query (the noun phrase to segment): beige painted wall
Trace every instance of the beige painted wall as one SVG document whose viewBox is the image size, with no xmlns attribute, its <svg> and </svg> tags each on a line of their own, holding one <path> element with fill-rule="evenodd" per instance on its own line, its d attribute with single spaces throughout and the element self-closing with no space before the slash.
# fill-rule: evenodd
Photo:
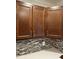
<svg viewBox="0 0 79 59">
<path fill-rule="evenodd" d="M 52 6 L 50 7 L 58 5 L 62 5 L 62 0 L 23 0 L 22 1 L 26 2 L 36 5 L 38 5 L 47 7 Z"/>
</svg>

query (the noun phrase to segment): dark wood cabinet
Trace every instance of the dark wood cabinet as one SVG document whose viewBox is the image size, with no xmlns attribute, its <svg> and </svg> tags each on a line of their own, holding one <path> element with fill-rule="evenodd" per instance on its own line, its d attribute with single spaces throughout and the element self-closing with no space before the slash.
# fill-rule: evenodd
<svg viewBox="0 0 79 59">
<path fill-rule="evenodd" d="M 46 27 L 45 25 L 46 29 L 45 27 L 46 32 L 45 30 L 46 34 L 47 37 L 56 38 L 62 38 L 63 32 L 63 27 L 62 29 L 63 25 L 63 17 L 62 13 L 63 15 L 63 10 L 61 9 L 56 10 L 48 9 L 47 8 L 46 14 L 45 23 Z"/>
<path fill-rule="evenodd" d="M 33 8 L 33 37 L 44 37 L 45 36 L 44 27 L 44 21 L 45 9 L 44 7 L 34 5 Z"/>
<path fill-rule="evenodd" d="M 32 6 L 25 6 L 21 4 L 23 3 L 17 2 L 16 7 L 16 35 L 17 39 L 25 38 L 29 38 L 32 37 Z"/>
<path fill-rule="evenodd" d="M 61 8 L 62 9 L 53 10 L 49 8 L 41 7 L 42 6 L 32 5 L 33 6 L 29 5 L 24 5 L 24 3 L 19 1 L 17 1 L 16 4 L 16 39 L 21 39 L 30 38 L 39 37 L 43 37 L 58 38 L 62 38 L 63 36 L 63 9 Z"/>
</svg>

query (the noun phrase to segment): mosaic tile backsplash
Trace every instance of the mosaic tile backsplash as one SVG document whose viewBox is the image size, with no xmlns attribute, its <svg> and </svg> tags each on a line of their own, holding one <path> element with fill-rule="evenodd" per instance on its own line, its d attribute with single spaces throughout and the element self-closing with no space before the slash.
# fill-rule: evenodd
<svg viewBox="0 0 79 59">
<path fill-rule="evenodd" d="M 54 47 L 58 49 L 59 51 L 63 52 L 63 40 L 58 39 L 54 39 L 44 38 L 36 38 L 32 39 L 29 39 L 16 41 L 16 56 L 19 56 L 24 55 L 30 53 L 31 53 L 42 50 L 47 49 Z"/>
</svg>

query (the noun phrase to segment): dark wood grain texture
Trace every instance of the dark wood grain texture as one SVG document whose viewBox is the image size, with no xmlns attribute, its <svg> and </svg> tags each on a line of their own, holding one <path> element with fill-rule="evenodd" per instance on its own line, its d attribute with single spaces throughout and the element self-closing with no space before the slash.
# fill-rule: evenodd
<svg viewBox="0 0 79 59">
<path fill-rule="evenodd" d="M 44 20 L 45 8 L 43 7 L 38 6 L 34 5 L 33 8 L 33 37 L 44 37 L 45 36 L 44 27 Z"/>
<path fill-rule="evenodd" d="M 28 6 L 25 6 L 20 3 L 17 3 L 16 6 L 16 32 L 17 36 L 15 37 L 20 38 L 27 38 L 32 37 L 32 24 L 31 26 L 32 22 L 32 7 Z"/>
<path fill-rule="evenodd" d="M 16 39 L 23 39 L 28 38 L 43 37 L 56 38 L 60 39 L 58 38 L 62 39 L 61 38 L 63 39 L 63 9 L 62 8 L 55 10 L 54 10 L 50 8 L 42 7 L 43 6 L 31 5 L 33 6 L 26 5 L 22 2 L 17 0 L 16 3 Z"/>
<path fill-rule="evenodd" d="M 47 9 L 46 18 L 45 17 L 46 21 L 45 19 L 46 29 L 46 35 L 47 37 L 58 38 L 62 38 L 63 31 L 62 24 L 63 23 L 62 19 L 63 21 L 62 16 L 62 9 L 55 10 L 49 9 Z"/>
</svg>

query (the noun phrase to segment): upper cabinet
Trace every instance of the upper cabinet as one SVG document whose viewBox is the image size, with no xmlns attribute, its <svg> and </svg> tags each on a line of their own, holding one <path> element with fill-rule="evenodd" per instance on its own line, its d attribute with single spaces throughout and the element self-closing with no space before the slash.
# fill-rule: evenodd
<svg viewBox="0 0 79 59">
<path fill-rule="evenodd" d="M 46 27 L 45 25 L 46 35 L 47 37 L 56 38 L 62 38 L 63 34 L 63 17 L 62 13 L 63 15 L 63 10 L 61 9 L 53 10 L 49 8 L 48 10 L 47 8 L 45 20 L 45 23 Z"/>
<path fill-rule="evenodd" d="M 45 36 L 44 27 L 44 21 L 45 9 L 44 7 L 34 5 L 33 8 L 33 37 L 44 37 Z"/>
<path fill-rule="evenodd" d="M 32 36 L 32 6 L 26 6 L 22 5 L 22 3 L 21 2 L 17 2 L 16 7 L 16 35 L 17 39 L 26 38 L 31 38 Z"/>
<path fill-rule="evenodd" d="M 43 7 L 35 5 L 29 5 L 22 3 L 24 2 L 17 1 L 16 4 L 16 38 L 19 39 L 30 38 L 39 37 L 43 37 L 58 38 L 62 38 L 63 36 L 63 9 L 62 8 L 55 10 L 48 8 Z"/>
</svg>

